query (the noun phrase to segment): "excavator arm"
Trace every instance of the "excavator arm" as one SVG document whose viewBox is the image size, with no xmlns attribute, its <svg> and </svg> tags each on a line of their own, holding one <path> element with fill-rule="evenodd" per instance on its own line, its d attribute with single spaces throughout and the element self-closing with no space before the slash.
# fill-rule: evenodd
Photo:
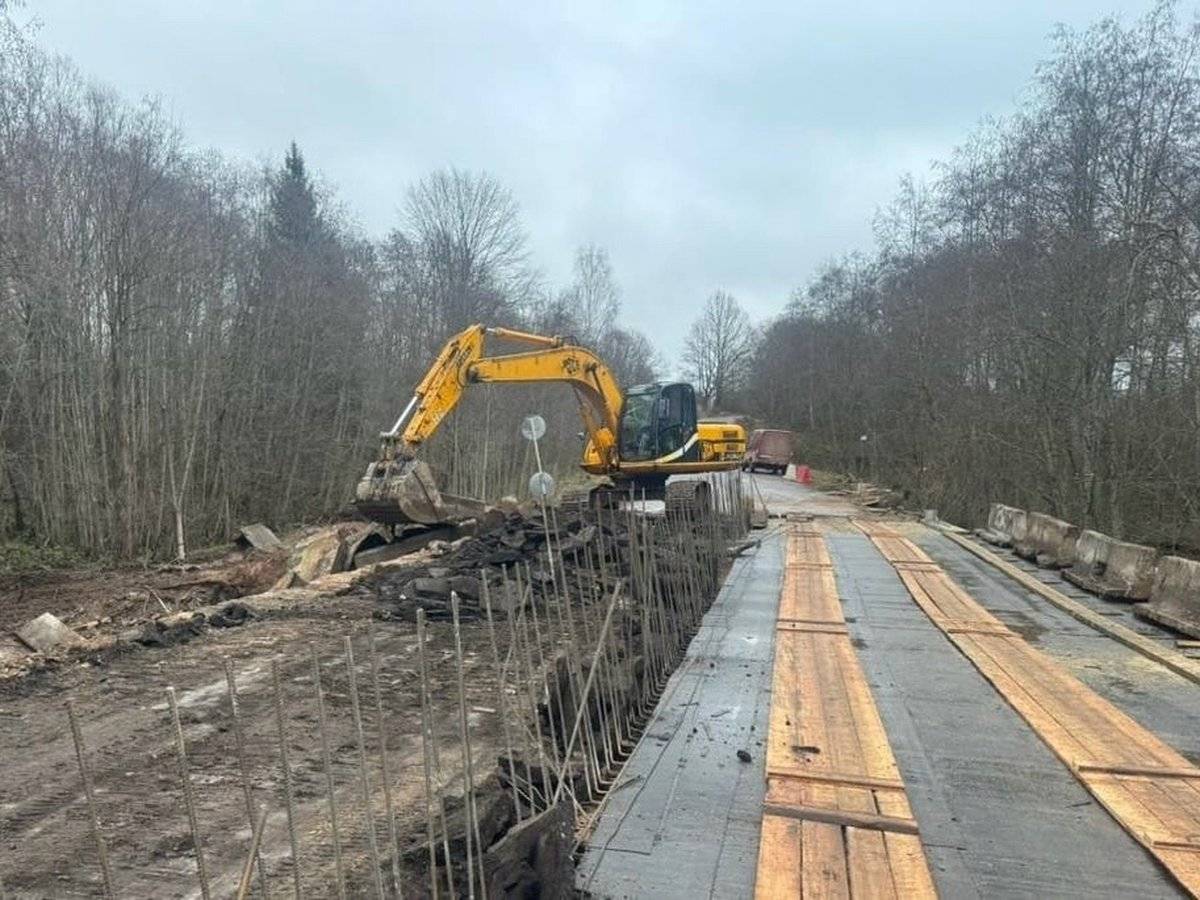
<svg viewBox="0 0 1200 900">
<path fill-rule="evenodd" d="M 623 395 L 611 371 L 593 352 L 555 337 L 548 337 L 507 329 L 475 325 L 450 338 L 418 386 L 414 395 L 391 429 L 381 434 L 381 457 L 371 464 L 356 488 L 357 505 L 370 519 L 393 524 L 408 522 L 434 523 L 447 518 L 447 504 L 469 502 L 440 494 L 427 464 L 415 458 L 419 447 L 432 436 L 448 414 L 457 406 L 468 386 L 474 383 L 567 383 L 574 389 L 589 441 L 584 460 L 603 471 L 617 466 L 617 435 Z M 489 357 L 484 355 L 484 341 L 489 336 L 531 345 L 537 349 Z"/>
<path fill-rule="evenodd" d="M 459 403 L 468 385 L 475 383 L 522 383 L 563 382 L 572 386 L 580 405 L 581 416 L 595 452 L 604 460 L 614 460 L 618 419 L 623 397 L 616 380 L 606 365 L 592 352 L 582 347 L 566 344 L 562 338 L 541 336 L 513 330 L 474 325 L 451 338 L 418 386 L 412 399 L 391 430 L 381 435 L 385 443 L 384 456 L 413 457 L 420 446 L 431 437 L 444 419 Z M 487 335 L 534 345 L 540 349 L 489 357 L 484 356 L 484 341 Z"/>
</svg>

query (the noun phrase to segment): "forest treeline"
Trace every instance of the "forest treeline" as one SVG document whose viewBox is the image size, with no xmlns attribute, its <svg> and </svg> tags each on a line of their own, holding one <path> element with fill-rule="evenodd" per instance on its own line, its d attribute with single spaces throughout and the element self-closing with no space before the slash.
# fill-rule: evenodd
<svg viewBox="0 0 1200 900">
<path fill-rule="evenodd" d="M 810 461 L 904 487 L 920 502 L 959 522 L 980 522 L 989 499 L 1027 506 L 1114 534 L 1170 546 L 1200 548 L 1200 94 L 1197 27 L 1180 25 L 1172 5 L 1166 3 L 1136 22 L 1105 21 L 1084 32 L 1058 31 L 1051 54 L 1011 115 L 984 124 L 922 184 L 909 180 L 877 221 L 878 253 L 833 262 L 793 295 L 785 314 L 766 326 L 746 377 L 745 398 L 765 419 L 796 426 Z"/>
<path fill-rule="evenodd" d="M 575 337 L 599 348 L 624 381 L 648 380 L 654 373 L 654 352 L 645 337 L 616 326 L 621 296 L 604 249 L 580 247 L 573 282 L 559 289 L 545 283 L 531 262 L 517 202 L 490 176 L 449 169 L 424 176 L 400 199 L 397 226 L 380 242 L 364 238 L 349 222 L 333 193 L 320 187 L 294 144 L 268 172 L 192 148 L 154 102 L 132 104 L 82 78 L 69 62 L 46 53 L 5 15 L 0 2 L 0 535 L 121 557 L 182 555 L 191 546 L 226 539 L 247 520 L 283 525 L 334 513 L 345 506 L 376 448 L 377 432 L 390 426 L 447 336 L 477 320 Z M 518 490 L 534 467 L 517 425 L 534 409 L 567 426 L 547 436 L 549 460 L 577 457 L 577 414 L 568 388 L 549 386 L 507 394 L 504 387 L 479 388 L 432 441 L 427 454 L 453 491 L 491 496 Z"/>
<path fill-rule="evenodd" d="M 877 251 L 831 262 L 792 295 L 782 315 L 756 328 L 732 294 L 717 290 L 699 310 L 680 361 L 660 362 L 647 338 L 617 325 L 622 296 L 607 253 L 596 245 L 579 248 L 570 284 L 549 285 L 532 260 L 516 199 L 490 175 L 449 169 L 428 173 L 399 198 L 396 226 L 382 240 L 365 237 L 293 145 L 265 170 L 193 148 L 153 102 L 134 104 L 90 83 L 5 18 L 0 0 L 0 539 L 10 537 L 124 557 L 180 555 L 188 547 L 225 539 L 246 520 L 283 526 L 340 511 L 387 428 L 447 336 L 476 320 L 571 336 L 598 349 L 628 384 L 683 368 L 710 411 L 749 414 L 754 424 L 795 428 L 803 461 L 901 487 L 917 502 L 960 522 L 977 522 L 994 499 L 1044 510 L 1109 533 L 1172 547 L 1200 549 L 1200 35 L 1168 2 L 1131 24 L 1109 19 L 1083 32 L 1062 29 L 1012 114 L 983 124 L 923 183 L 909 178 L 876 220 Z M 574 400 L 563 386 L 515 389 L 497 386 L 474 389 L 426 450 L 449 491 L 480 496 L 520 493 L 534 463 L 518 422 L 535 410 L 552 422 L 543 455 L 564 476 L 579 453 Z"/>
</svg>

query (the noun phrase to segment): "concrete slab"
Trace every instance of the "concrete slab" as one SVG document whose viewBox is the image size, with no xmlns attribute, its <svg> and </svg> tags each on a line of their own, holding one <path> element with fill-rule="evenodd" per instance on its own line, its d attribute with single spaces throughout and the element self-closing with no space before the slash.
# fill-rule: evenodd
<svg viewBox="0 0 1200 900">
<path fill-rule="evenodd" d="M 685 661 L 672 677 L 639 744 L 609 798 L 577 871 L 577 888 L 600 898 L 746 898 L 753 892 L 764 789 L 764 745 L 769 711 L 775 623 L 783 568 L 783 535 L 768 531 L 761 546 L 737 559 L 718 597 L 689 648 Z M 753 756 L 750 764 L 738 761 L 737 750 L 746 750 Z"/>
<path fill-rule="evenodd" d="M 261 523 L 254 523 L 240 528 L 235 544 L 240 544 L 264 551 L 272 551 L 282 549 L 283 544 L 270 528 Z"/>
<path fill-rule="evenodd" d="M 1176 897 L 1181 893 L 1150 856 L 1105 812 L 962 654 L 936 629 L 910 597 L 895 572 L 863 535 L 838 533 L 827 536 L 850 629 L 906 783 L 939 892 L 945 897 Z"/>
</svg>

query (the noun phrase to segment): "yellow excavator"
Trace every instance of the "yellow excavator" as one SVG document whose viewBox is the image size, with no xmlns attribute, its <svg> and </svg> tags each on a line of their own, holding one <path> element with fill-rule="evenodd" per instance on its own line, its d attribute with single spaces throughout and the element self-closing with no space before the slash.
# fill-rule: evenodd
<svg viewBox="0 0 1200 900">
<path fill-rule="evenodd" d="M 385 524 L 438 523 L 476 508 L 479 502 L 440 493 L 429 466 L 416 453 L 460 401 L 469 384 L 565 382 L 574 390 L 587 435 L 581 467 L 590 474 L 607 477 L 608 483 L 592 490 L 589 502 L 600 503 L 618 494 L 667 500 L 668 506 L 707 502 L 707 485 L 701 479 L 667 483 L 668 477 L 739 469 L 746 449 L 746 433 L 741 424 L 699 421 L 693 386 L 682 382 L 662 382 L 637 386 L 623 392 L 609 368 L 596 354 L 561 337 L 544 336 L 503 328 L 474 325 L 450 338 L 418 386 L 413 397 L 390 430 L 381 434 L 381 451 L 356 488 L 356 506 L 366 517 Z M 489 337 L 532 346 L 530 351 L 485 356 L 483 343 Z"/>
</svg>

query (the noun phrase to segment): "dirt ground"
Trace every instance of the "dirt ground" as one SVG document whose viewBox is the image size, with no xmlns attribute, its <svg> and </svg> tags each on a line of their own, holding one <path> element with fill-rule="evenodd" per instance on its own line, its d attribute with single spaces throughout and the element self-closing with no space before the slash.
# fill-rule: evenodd
<svg viewBox="0 0 1200 900">
<path fill-rule="evenodd" d="M 44 612 L 52 613 L 86 639 L 100 643 L 125 630 L 159 616 L 180 612 L 265 590 L 283 574 L 286 566 L 286 552 L 272 554 L 234 550 L 202 563 L 151 567 L 131 565 L 111 568 L 84 567 L 62 570 L 29 572 L 0 577 L 0 678 L 22 673 L 26 668 L 42 666 L 47 661 L 26 658 L 28 650 L 10 633 Z"/>
<path fill-rule="evenodd" d="M 226 673 L 227 662 L 236 682 L 253 806 L 269 813 L 262 843 L 263 868 L 271 895 L 291 895 L 294 882 L 290 831 L 295 834 L 300 882 L 306 896 L 336 896 L 337 847 L 351 896 L 373 895 L 372 827 L 381 860 L 391 856 L 379 746 L 386 739 L 405 896 L 422 896 L 426 888 L 427 852 L 418 644 L 412 616 L 416 604 L 433 604 L 426 648 L 435 733 L 448 804 L 459 803 L 463 763 L 453 629 L 433 598 L 419 599 L 420 591 L 448 584 L 470 590 L 470 570 L 517 554 L 534 563 L 525 576 L 543 597 L 549 589 L 537 564 L 542 529 L 511 520 L 504 534 L 484 535 L 437 559 L 428 550 L 367 570 L 326 576 L 306 587 L 277 590 L 243 599 L 256 615 L 233 627 L 206 627 L 158 645 L 102 641 L 0 681 L 0 878 L 9 897 L 101 897 L 101 869 L 65 703 L 71 702 L 79 723 L 117 897 L 200 897 L 200 884 L 167 689 L 175 688 L 197 811 L 198 828 L 212 896 L 233 896 L 252 839 Z M 492 781 L 483 794 L 496 835 L 508 827 L 512 806 L 495 776 L 498 759 L 506 753 L 505 723 L 515 736 L 530 732 L 535 702 L 510 685 L 502 702 L 497 690 L 490 631 L 475 599 L 465 599 L 462 639 L 466 703 L 477 783 Z M 48 609 L 76 625 L 85 617 L 109 620 L 84 634 L 110 635 L 120 624 L 143 622 L 143 609 L 129 593 L 185 588 L 167 577 L 199 573 L 163 573 L 153 589 L 143 572 L 120 571 L 110 575 L 47 577 L 33 584 L 4 612 L 9 626 Z M 360 755 L 343 642 L 351 637 L 362 717 L 371 810 L 363 809 Z M 541 633 L 530 640 L 528 671 L 545 672 L 564 641 L 544 620 Z M 320 661 L 336 818 L 332 820 L 313 670 L 314 656 Z M 289 828 L 276 716 L 282 718 L 295 813 Z M 367 632 L 373 633 L 379 672 L 378 715 Z M 509 647 L 508 620 L 497 615 L 500 654 Z M 575 524 L 584 530 L 562 541 L 593 539 L 596 529 Z M 272 664 L 278 673 L 282 702 L 276 710 Z"/>
<path fill-rule="evenodd" d="M 198 897 L 198 885 L 166 694 L 168 684 L 176 688 L 197 801 L 204 853 L 214 895 L 231 896 L 251 838 L 223 668 L 228 658 L 236 678 L 256 803 L 268 804 L 269 814 L 263 845 L 272 887 L 285 892 L 291 883 L 285 806 L 282 801 L 270 663 L 278 663 L 293 784 L 302 879 L 311 897 L 333 894 L 333 849 L 312 679 L 312 654 L 321 659 L 343 853 L 353 882 L 366 885 L 367 845 L 360 798 L 357 744 L 348 695 L 343 635 L 353 635 L 371 772 L 375 818 L 382 817 L 376 718 L 364 631 L 378 605 L 372 597 L 342 596 L 315 603 L 303 597 L 239 628 L 211 630 L 186 644 L 167 648 L 137 648 L 0 683 L 0 874 L 9 893 L 19 897 L 83 897 L 100 895 L 100 875 L 64 702 L 69 697 L 79 717 L 118 896 Z M 410 837 L 423 834 L 423 782 L 415 628 L 405 621 L 375 623 L 389 761 L 400 787 L 394 798 L 409 850 L 422 850 Z M 494 682 L 482 672 L 491 660 L 485 625 L 466 624 L 463 635 L 473 738 L 483 770 L 501 751 Z M 458 745 L 451 628 L 432 625 L 428 647 L 443 760 L 449 773 L 455 772 Z M 379 827 L 376 840 L 386 849 L 387 828 Z"/>
</svg>

